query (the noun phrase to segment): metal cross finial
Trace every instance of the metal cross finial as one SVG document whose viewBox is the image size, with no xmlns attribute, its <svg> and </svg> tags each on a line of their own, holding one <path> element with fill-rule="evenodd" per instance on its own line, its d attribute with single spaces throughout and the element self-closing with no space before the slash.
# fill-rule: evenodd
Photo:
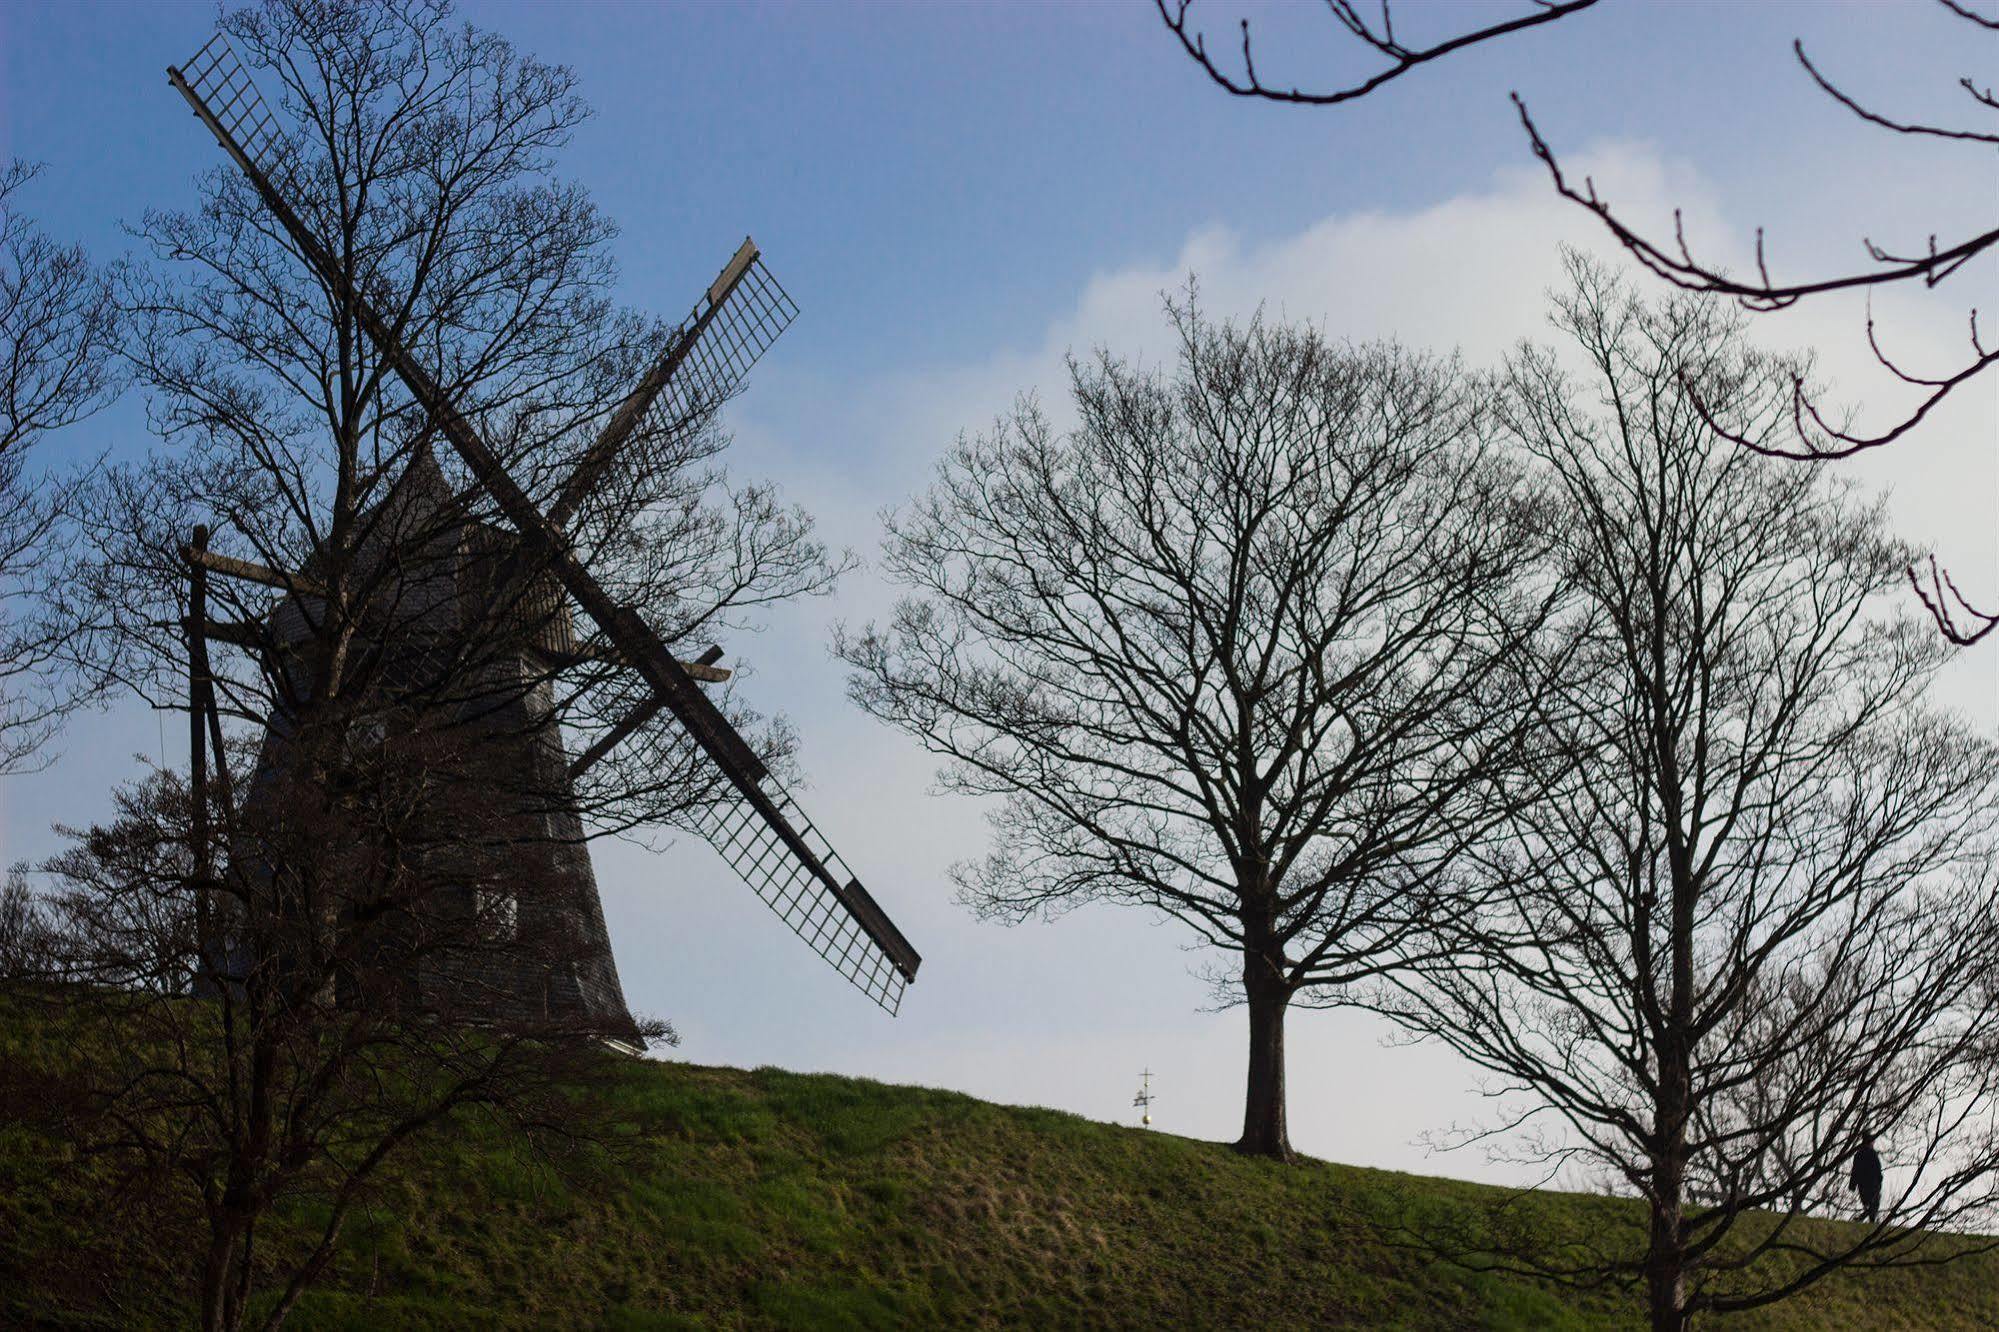
<svg viewBox="0 0 1999 1332">
<path fill-rule="evenodd" d="M 1142 1082 L 1141 1089 L 1132 1102 L 1133 1106 L 1142 1109 L 1141 1125 L 1148 1127 L 1151 1125 L 1150 1105 L 1155 1098 L 1149 1089 L 1150 1072 L 1148 1067 L 1141 1074 Z"/>
</svg>

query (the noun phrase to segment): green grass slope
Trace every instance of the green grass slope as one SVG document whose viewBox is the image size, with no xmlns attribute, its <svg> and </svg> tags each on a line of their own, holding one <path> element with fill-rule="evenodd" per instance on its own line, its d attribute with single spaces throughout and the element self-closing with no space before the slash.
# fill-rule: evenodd
<svg viewBox="0 0 1999 1332">
<path fill-rule="evenodd" d="M 1475 1219 L 1498 1193 L 1478 1186 L 1322 1163 L 1287 1167 L 1239 1158 L 1223 1146 L 928 1090 L 827 1076 L 631 1062 L 620 1077 L 617 1165 L 558 1180 L 489 1131 L 466 1127 L 432 1141 L 377 1191 L 329 1280 L 305 1300 L 291 1325 L 303 1328 L 748 1328 L 1111 1327 L 1618 1328 L 1638 1325 L 1638 1308 L 1624 1294 L 1561 1291 L 1445 1265 L 1383 1237 L 1399 1218 Z M 11 1121 L 0 1103 L 0 1326 L 165 1327 L 188 1322 L 186 1219 L 169 1205 L 113 1195 L 97 1168 Z M 1730 1328 L 1999 1328 L 1999 1260 L 1978 1257 L 1932 1269 L 1841 1278 L 1783 1306 L 1728 1321 Z M 1547 1226 L 1576 1235 L 1635 1234 L 1638 1213 L 1625 1201 L 1547 1193 L 1527 1201 Z M 36 1055 L 17 1022 L 0 1040 L 16 1072 Z M 264 1243 L 282 1250 L 313 1218 L 298 1214 Z"/>
</svg>

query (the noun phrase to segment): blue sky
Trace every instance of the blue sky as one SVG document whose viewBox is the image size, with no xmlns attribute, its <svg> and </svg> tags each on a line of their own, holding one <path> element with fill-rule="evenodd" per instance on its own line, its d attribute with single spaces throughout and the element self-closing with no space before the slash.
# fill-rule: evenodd
<svg viewBox="0 0 1999 1332">
<path fill-rule="evenodd" d="M 906 497 L 956 430 L 977 429 L 1021 390 L 1060 400 L 1060 356 L 1101 341 L 1134 355 L 1160 352 L 1157 293 L 1197 270 L 1215 308 L 1313 318 L 1343 336 L 1393 335 L 1486 361 L 1537 326 L 1558 240 L 1594 237 L 1536 176 L 1504 94 L 1520 89 L 1549 138 L 1643 216 L 1664 223 L 1677 203 L 1723 253 L 1737 256 L 1758 222 L 1799 270 L 1854 260 L 1863 232 L 1898 241 L 1991 222 L 1999 163 L 1870 131 L 1811 90 L 1788 49 L 1801 36 L 1822 66 L 1913 115 L 1952 110 L 1958 74 L 1980 74 L 1961 25 L 1924 3 L 1650 4 L 1624 0 L 1412 75 L 1346 110 L 1304 111 L 1226 99 L 1181 56 L 1145 1 L 1089 4 L 467 4 L 463 13 L 544 58 L 572 64 L 597 112 L 565 163 L 620 223 L 626 301 L 670 315 L 684 310 L 747 231 L 805 311 L 731 410 L 741 470 L 782 481 L 838 542 L 872 554 L 878 509 Z M 876 614 L 891 594 L 865 569 L 829 600 L 783 612 L 764 635 L 725 647 L 752 667 L 754 697 L 798 722 L 814 784 L 803 799 L 928 959 L 900 1019 L 889 1023 L 816 963 L 700 848 L 602 847 L 597 856 L 619 964 L 633 1004 L 678 1022 L 690 1060 L 845 1070 L 1122 1118 L 1141 1066 L 1153 1067 L 1162 1129 L 1231 1137 L 1240 1111 L 1241 1014 L 1212 1012 L 1176 930 L 1108 910 L 1009 930 L 977 923 L 950 901 L 942 870 L 983 837 L 977 809 L 927 794 L 929 767 L 913 746 L 855 713 L 825 648 L 829 622 Z M 0 153 L 49 163 L 26 205 L 49 229 L 109 258 L 126 248 L 119 221 L 193 201 L 192 179 L 218 156 L 162 74 L 207 39 L 213 5 L 43 4 L 0 3 Z M 1370 1021 L 1315 1013 L 1292 1030 L 1294 1136 L 1303 1150 L 1353 1161 L 1506 1178 L 1504 1166 L 1425 1156 L 1416 1135 L 1481 1113 L 1468 1072 L 1443 1053 L 1385 1048 Z M 1996 392 L 1990 380 L 1897 456 L 1859 469 L 1868 484 L 1893 485 L 1896 519 L 1988 588 L 1999 582 Z M 77 724 L 55 769 L 0 785 L 0 855 L 10 861 L 50 850 L 49 822 L 95 817 L 135 749 L 173 757 L 173 727 L 127 707 Z M 1876 303 L 1892 346 L 1948 364 L 1966 305 L 1999 306 L 1999 266 L 1990 263 L 1938 294 L 1903 293 Z M 1904 399 L 1865 370 L 1859 303 L 1807 308 L 1759 326 L 1775 342 L 1817 345 L 1850 399 L 1884 414 Z M 1289 83 L 1359 66 L 1312 7 L 1254 6 L 1266 76 Z M 52 457 L 148 448 L 135 401 L 52 440 Z M 1989 725 L 1999 720 L 1999 652 L 1990 647 L 1952 671 L 1947 697 Z M 1406 23 L 1441 22 L 1472 6 L 1407 6 Z M 1204 0 L 1223 41 L 1240 6 Z"/>
<path fill-rule="evenodd" d="M 1715 187 L 1777 221 L 1843 172 L 1866 138 L 1805 87 L 1787 45 L 1803 29 L 1826 64 L 1887 87 L 1903 69 L 1938 69 L 1955 27 L 1917 4 L 1648 4 L 1611 0 L 1586 14 L 1415 74 L 1336 114 L 1227 101 L 1182 60 L 1145 1 L 1094 4 L 468 4 L 461 12 L 533 52 L 575 66 L 599 116 L 579 137 L 567 165 L 626 228 L 622 251 L 634 303 L 684 306 L 745 230 L 756 232 L 811 313 L 789 354 L 846 374 L 969 357 L 1035 336 L 1093 272 L 1137 258 L 1166 258 L 1194 228 L 1223 221 L 1252 239 L 1283 235 L 1335 212 L 1413 207 L 1481 185 L 1496 164 L 1526 157 L 1503 94 L 1520 88 L 1559 145 L 1642 138 L 1696 158 Z M 216 11 L 212 4 L 30 4 L 0 6 L 6 77 L 0 145 L 51 165 L 38 207 L 48 224 L 108 252 L 120 246 L 116 222 L 189 197 L 188 179 L 212 154 L 164 83 L 162 68 L 200 45 Z M 1348 55 L 1319 16 L 1250 5 L 1265 33 L 1265 69 L 1304 80 Z M 1206 0 L 1224 40 L 1233 7 Z"/>
</svg>

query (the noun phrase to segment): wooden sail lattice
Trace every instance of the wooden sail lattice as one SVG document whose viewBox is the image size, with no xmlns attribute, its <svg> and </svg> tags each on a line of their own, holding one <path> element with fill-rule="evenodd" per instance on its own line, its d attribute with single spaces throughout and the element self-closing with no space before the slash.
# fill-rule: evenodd
<svg viewBox="0 0 1999 1332">
<path fill-rule="evenodd" d="M 646 425 L 669 432 L 706 414 L 736 392 L 755 363 L 797 316 L 798 306 L 764 264 L 752 243 L 747 240 L 716 285 L 726 287 L 703 298 L 707 309 L 694 312 L 682 326 L 681 335 L 689 343 L 685 355 L 656 399 Z M 738 262 L 744 263 L 740 273 L 731 272 Z"/>
<path fill-rule="evenodd" d="M 792 931 L 891 1015 L 897 1012 L 909 978 L 897 965 L 896 954 L 913 956 L 913 951 L 830 844 L 779 783 L 765 782 L 785 820 L 796 829 L 832 877 L 821 877 L 787 848 L 772 822 L 742 799 L 725 799 L 710 806 L 698 822 L 703 835 L 759 897 Z"/>
<path fill-rule="evenodd" d="M 288 179 L 285 136 L 225 38 L 219 33 L 185 67 L 168 69 L 169 79 L 250 180 L 305 260 L 348 306 L 376 346 L 519 533 L 525 546 L 654 691 L 646 709 L 670 709 L 726 780 L 698 826 L 724 859 L 774 913 L 871 1000 L 893 1014 L 922 960 L 831 846 L 640 615 L 615 601 L 575 557 L 560 530 L 578 497 L 568 492 L 544 515 L 508 475 L 497 457 L 361 293 L 354 290 L 278 186 Z M 579 467 L 571 486 L 583 486 L 637 425 L 670 430 L 726 399 L 798 310 L 746 241 Z"/>
<path fill-rule="evenodd" d="M 186 65 L 170 69 L 169 76 L 176 86 L 201 103 L 196 112 L 216 130 L 223 147 L 242 165 L 252 168 L 273 186 L 283 180 L 282 161 L 285 138 L 280 124 L 265 104 L 255 84 L 224 34 L 217 32 Z"/>
<path fill-rule="evenodd" d="M 625 454 L 634 435 L 651 448 L 679 438 L 708 417 L 739 389 L 753 365 L 795 318 L 799 308 L 765 265 L 753 240 L 747 237 L 693 310 L 668 338 L 663 351 L 634 390 L 611 415 L 598 437 L 577 461 L 573 471 L 547 511 L 548 522 L 558 530 L 568 528 L 575 513 L 613 461 Z"/>
</svg>

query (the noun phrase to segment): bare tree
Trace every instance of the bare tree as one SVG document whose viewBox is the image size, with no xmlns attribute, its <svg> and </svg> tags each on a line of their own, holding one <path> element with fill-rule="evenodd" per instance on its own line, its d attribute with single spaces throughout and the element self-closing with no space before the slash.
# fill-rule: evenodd
<svg viewBox="0 0 1999 1332">
<path fill-rule="evenodd" d="M 966 902 L 1007 921 L 1099 900 L 1138 906 L 1178 919 L 1229 960 L 1216 991 L 1248 1006 L 1249 1051 L 1242 1152 L 1287 1157 L 1283 1022 L 1295 995 L 1331 997 L 1403 956 L 1422 956 L 1428 932 L 1461 907 L 1443 873 L 1451 856 L 1478 828 L 1486 795 L 1517 741 L 1518 675 L 1504 669 L 1545 609 L 1528 585 L 1543 543 L 1520 474 L 1487 443 L 1478 407 L 1457 367 L 1389 347 L 1339 348 L 1308 327 L 1213 325 L 1189 299 L 1167 305 L 1180 340 L 1177 374 L 1143 371 L 1105 354 L 1070 367 L 1079 427 L 1061 434 L 1028 402 L 983 438 L 959 440 L 932 489 L 889 523 L 884 559 L 891 576 L 913 591 L 885 626 L 837 634 L 836 651 L 853 666 L 851 696 L 950 761 L 942 779 L 953 790 L 1000 797 L 990 855 L 954 871 Z"/>
<path fill-rule="evenodd" d="M 1472 917 L 1457 954 L 1399 973 L 1381 1005 L 1407 1028 L 1442 1041 L 1491 1074 L 1518 1111 L 1489 1141 L 1551 1166 L 1582 1165 L 1644 1199 L 1647 1228 L 1561 1249 L 1530 1245 L 1489 1260 L 1580 1283 L 1629 1282 L 1646 1290 L 1655 1329 L 1779 1301 L 1835 1270 L 1948 1257 L 1930 1232 L 1987 1228 L 1998 1200 L 1992 1043 L 1999 1030 L 1999 745 L 1924 704 L 1924 690 L 1950 648 L 1891 604 L 1908 551 L 1884 533 L 1882 513 L 1816 468 L 1781 464 L 1731 443 L 1783 431 L 1795 367 L 1746 347 L 1740 317 L 1698 296 L 1645 303 L 1572 254 L 1575 289 L 1558 304 L 1557 323 L 1587 370 L 1572 377 L 1554 351 L 1524 347 L 1508 364 L 1503 413 L 1508 432 L 1545 465 L 1563 499 L 1563 573 L 1581 599 L 1559 627 L 1560 669 L 1550 669 L 1525 797 L 1465 865 L 1504 889 Z M 1852 1213 L 1844 1191 L 1853 1154 L 1871 1135 L 1891 1168 L 1880 1215 L 1861 1227 L 1829 1227 L 1809 1218 Z"/>
<path fill-rule="evenodd" d="M 93 267 L 80 247 L 60 245 L 17 209 L 20 193 L 38 173 L 36 166 L 16 160 L 0 170 L 0 774 L 31 765 L 61 719 L 84 695 L 67 673 L 77 625 L 63 613 L 60 581 L 75 483 L 29 457 L 46 435 L 89 416 L 109 398 L 115 385 L 111 367 L 118 321 L 107 274 Z"/>
<path fill-rule="evenodd" d="M 43 906 L 32 889 L 25 869 L 17 867 L 8 872 L 4 886 L 0 886 L 0 983 L 39 979 L 46 952 L 46 926 Z"/>
<path fill-rule="evenodd" d="M 251 805 L 229 821 L 230 835 L 197 843 L 187 785 L 164 772 L 119 793 L 114 820 L 73 834 L 73 846 L 43 867 L 54 885 L 39 896 L 35 978 L 61 984 L 56 1000 L 87 1053 L 60 1126 L 85 1157 L 123 1168 L 126 1197 L 178 1216 L 185 1198 L 207 1230 L 188 1250 L 204 1328 L 277 1327 L 335 1256 L 345 1224 L 384 1165 L 430 1132 L 486 1116 L 523 1152 L 558 1162 L 576 1144 L 606 1142 L 602 1089 L 612 1058 L 597 1045 L 606 1028 L 586 1015 L 530 1018 L 469 988 L 419 994 L 417 979 L 466 962 L 556 969 L 575 961 L 585 941 L 555 929 L 521 930 L 489 909 L 448 910 L 478 879 L 471 873 L 453 883 L 441 864 L 464 863 L 462 821 L 440 845 L 436 799 L 410 800 L 408 790 L 452 770 L 425 772 L 405 755 L 375 770 L 405 790 L 402 798 L 325 802 L 322 789 L 286 791 L 308 807 Z M 221 976 L 200 911 L 221 901 L 235 908 L 237 957 Z M 323 1218 L 302 1242 L 279 1243 L 265 1224 L 276 1209 L 304 1207 Z M 320 917 L 273 907 L 280 891 L 353 904 Z M 672 1039 L 662 1023 L 639 1023 L 616 1034 L 626 1039 Z M 198 860 L 216 877 L 205 898 L 188 890 Z M 480 800 L 449 812 L 461 821 L 489 807 Z M 222 984 L 206 1001 L 197 997 L 205 980 Z"/>
<path fill-rule="evenodd" d="M 1999 246 L 1999 225 L 1941 241 L 1934 232 L 1915 242 L 1886 245 L 1862 238 L 1869 266 L 1815 277 L 1779 279 L 1772 274 L 1759 227 L 1753 274 L 1735 275 L 1720 263 L 1698 256 L 1677 212 L 1671 240 L 1651 237 L 1614 211 L 1589 180 L 1572 181 L 1516 91 L 1511 98 L 1534 155 L 1545 165 L 1559 195 L 1588 210 L 1626 250 L 1651 272 L 1682 290 L 1723 294 L 1754 311 L 1781 310 L 1809 296 L 1911 281 L 1935 288 Z M 1240 74 L 1214 57 L 1190 17 L 1191 0 L 1155 0 L 1162 19 L 1189 55 L 1217 85 L 1238 96 L 1307 107 L 1346 103 L 1429 61 L 1542 24 L 1569 17 L 1593 3 L 1536 3 L 1522 16 L 1416 47 L 1397 40 L 1390 3 L 1381 4 L 1379 22 L 1372 23 L 1348 0 L 1329 0 L 1330 14 L 1357 43 L 1390 63 L 1375 75 L 1339 86 L 1310 90 L 1267 84 L 1256 70 L 1248 20 L 1241 20 Z M 1982 377 L 1999 359 L 1999 351 L 1985 348 L 1973 309 L 1968 320 L 1968 355 L 1957 366 L 1916 371 L 1884 352 L 1869 318 L 1868 338 L 1876 359 L 1893 378 L 1923 391 L 1921 403 L 1897 423 L 1872 433 L 1858 433 L 1826 413 L 1802 377 L 1791 381 L 1787 432 L 1734 442 L 1778 456 L 1811 460 L 1841 458 L 1894 443 L 1915 431 L 1942 400 Z M 1999 131 L 1975 124 L 1927 124 L 1874 109 L 1844 89 L 1814 63 L 1801 42 L 1793 42 L 1794 57 L 1817 90 L 1870 126 L 1912 139 L 1960 144 L 1977 161 L 1988 165 Z M 1934 560 L 1911 564 L 1905 575 L 1940 630 L 1952 642 L 1966 646 L 1999 629 L 1999 614 L 1975 607 Z M 1987 50 L 1999 34 L 1999 18 L 1985 16 L 1959 0 L 1937 0 L 1949 22 L 1965 24 L 1968 50 Z M 1991 86 L 1966 75 L 1953 81 L 1982 115 L 1999 109 Z"/>
<path fill-rule="evenodd" d="M 588 1072 L 597 1043 L 642 1044 L 667 1030 L 625 1011 L 582 843 L 588 836 L 696 820 L 716 792 L 687 735 L 661 716 L 585 766 L 570 755 L 613 732 L 645 694 L 610 644 L 580 631 L 550 578 L 494 511 L 486 489 L 431 447 L 438 428 L 371 341 L 354 294 L 365 294 L 540 508 L 568 513 L 567 539 L 622 604 L 640 606 L 664 638 L 704 644 L 773 601 L 826 589 L 839 570 L 800 511 L 723 473 L 712 400 L 644 417 L 609 458 L 593 442 L 661 351 L 668 329 L 613 305 L 612 227 L 555 165 L 585 111 L 572 76 L 452 17 L 448 5 L 273 0 L 224 17 L 224 30 L 296 129 L 267 151 L 310 232 L 328 239 L 330 272 L 304 260 L 243 175 L 225 167 L 203 176 L 198 210 L 149 212 L 138 232 L 153 254 L 124 278 L 132 357 L 165 448 L 101 479 L 87 513 L 99 552 L 84 581 L 100 624 L 98 667 L 156 704 L 190 709 L 190 775 L 127 795 L 118 819 L 51 864 L 62 976 L 103 1015 L 96 1145 L 193 1189 L 208 1227 L 198 1267 L 204 1327 L 275 1326 L 334 1254 L 346 1216 L 382 1162 L 468 1106 L 558 1135 L 585 1127 L 553 1089 Z M 261 1219 L 301 1193 L 326 1200 L 325 1230 L 305 1253 L 274 1255 L 257 1243 Z M 775 723 L 752 732 L 763 759 L 782 768 L 790 737 Z"/>
</svg>

